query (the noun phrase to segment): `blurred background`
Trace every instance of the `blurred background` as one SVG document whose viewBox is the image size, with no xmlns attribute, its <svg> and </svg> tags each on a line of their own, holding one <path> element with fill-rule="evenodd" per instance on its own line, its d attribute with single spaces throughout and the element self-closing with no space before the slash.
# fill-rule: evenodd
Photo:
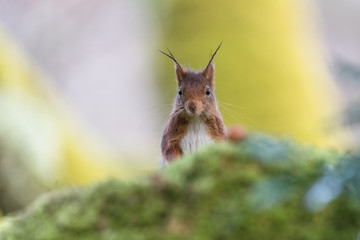
<svg viewBox="0 0 360 240">
<path fill-rule="evenodd" d="M 216 65 L 216 92 L 220 110 L 227 126 L 240 125 L 250 132 L 257 131 L 279 137 L 291 138 L 303 144 L 341 151 L 354 151 L 360 142 L 360 29 L 356 27 L 360 22 L 360 3 L 355 0 L 319 0 L 313 1 L 295 0 L 219 1 L 213 0 L 185 1 L 139 0 L 67 0 L 63 1 L 47 0 L 0 0 L 0 207 L 2 215 L 21 208 L 40 193 L 54 188 L 90 183 L 110 177 L 130 180 L 158 169 L 160 157 L 160 141 L 163 127 L 167 120 L 176 91 L 174 64 L 157 50 L 170 48 L 181 65 L 200 71 L 208 64 L 210 51 L 215 49 L 222 40 L 223 44 L 214 61 Z"/>
</svg>

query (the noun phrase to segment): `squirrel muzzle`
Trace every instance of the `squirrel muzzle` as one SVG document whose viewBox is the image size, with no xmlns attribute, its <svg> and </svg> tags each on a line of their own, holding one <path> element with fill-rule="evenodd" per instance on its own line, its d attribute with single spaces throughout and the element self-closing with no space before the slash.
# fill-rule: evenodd
<svg viewBox="0 0 360 240">
<path fill-rule="evenodd" d="M 203 105 L 200 101 L 196 101 L 192 100 L 191 101 L 187 101 L 185 105 L 186 112 L 189 114 L 194 115 L 200 115 L 203 110 Z"/>
</svg>

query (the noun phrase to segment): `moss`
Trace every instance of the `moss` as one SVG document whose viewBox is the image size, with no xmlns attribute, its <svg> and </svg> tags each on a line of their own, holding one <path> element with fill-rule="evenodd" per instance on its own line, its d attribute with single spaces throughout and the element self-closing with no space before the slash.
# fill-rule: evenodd
<svg viewBox="0 0 360 240">
<path fill-rule="evenodd" d="M 214 145 L 195 154 L 188 156 L 157 173 L 133 183 L 127 183 L 116 180 L 112 180 L 92 186 L 49 193 L 40 198 L 21 214 L 6 222 L 7 226 L 0 234 L 0 239 L 8 240 L 23 239 L 45 240 L 70 239 L 221 239 L 355 239 L 360 227 L 360 209 L 359 198 L 360 194 L 359 161 L 354 157 L 345 157 L 336 153 L 319 151 L 310 147 L 299 146 L 289 141 L 281 141 L 258 135 L 253 135 L 240 144 L 230 144 Z"/>
</svg>

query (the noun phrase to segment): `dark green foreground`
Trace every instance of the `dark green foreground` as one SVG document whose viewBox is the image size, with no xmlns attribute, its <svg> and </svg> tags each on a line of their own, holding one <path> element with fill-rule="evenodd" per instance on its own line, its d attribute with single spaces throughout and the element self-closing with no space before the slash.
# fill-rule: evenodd
<svg viewBox="0 0 360 240">
<path fill-rule="evenodd" d="M 80 189 L 53 192 L 41 197 L 24 212 L 8 222 L 8 226 L 0 234 L 0 240 L 25 239 L 38 240 L 42 239 L 51 240 L 112 239 L 116 240 L 149 239 L 197 239 L 201 240 L 216 239 L 289 239 L 293 240 L 300 239 L 355 239 L 360 231 L 360 159 L 356 157 L 338 155 L 334 153 L 323 152 L 307 147 L 301 147 L 288 141 L 279 141 L 262 136 L 254 135 L 239 144 L 216 145 L 173 164 L 168 168 L 149 177 L 130 184 L 115 180 Z"/>
</svg>

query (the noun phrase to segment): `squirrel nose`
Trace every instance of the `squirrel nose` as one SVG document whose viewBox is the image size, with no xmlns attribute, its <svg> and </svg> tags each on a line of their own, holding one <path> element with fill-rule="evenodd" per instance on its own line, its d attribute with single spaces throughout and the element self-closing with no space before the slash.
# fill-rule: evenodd
<svg viewBox="0 0 360 240">
<path fill-rule="evenodd" d="M 193 113 L 195 113 L 197 109 L 197 104 L 194 102 L 190 102 L 188 105 L 189 110 Z"/>
</svg>

